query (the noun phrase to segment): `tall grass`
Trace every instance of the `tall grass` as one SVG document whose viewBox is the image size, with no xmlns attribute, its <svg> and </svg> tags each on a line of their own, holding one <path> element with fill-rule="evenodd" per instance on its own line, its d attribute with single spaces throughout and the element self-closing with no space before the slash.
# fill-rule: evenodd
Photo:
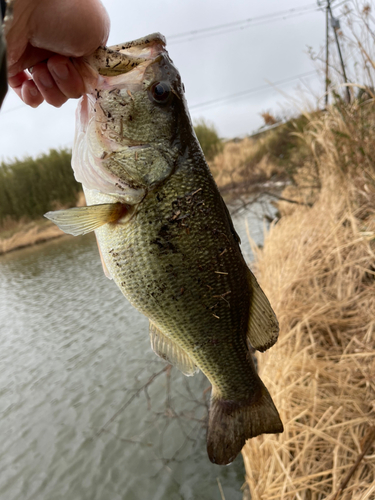
<svg viewBox="0 0 375 500">
<path fill-rule="evenodd" d="M 267 235 L 263 249 L 257 249 L 256 273 L 274 308 L 280 323 L 280 339 L 270 351 L 259 357 L 260 373 L 275 400 L 285 427 L 284 434 L 263 436 L 248 441 L 243 450 L 248 483 L 253 500 L 339 500 L 369 500 L 375 498 L 375 143 L 373 139 L 375 128 L 375 106 L 373 98 L 346 105 L 337 95 L 335 104 L 324 113 L 310 117 L 304 131 L 298 135 L 306 147 L 299 171 L 294 174 L 295 185 L 288 189 L 288 197 L 314 202 L 312 207 L 295 205 L 287 210 L 280 203 L 281 219 Z"/>
<path fill-rule="evenodd" d="M 53 209 L 57 206 L 74 204 L 77 194 L 81 188 L 75 179 L 71 167 L 71 152 L 67 150 L 50 150 L 49 154 L 43 154 L 35 159 L 28 158 L 0 164 L 0 228 L 10 221 L 17 221 L 22 218 L 33 219 L 41 216 L 47 211 Z"/>
<path fill-rule="evenodd" d="M 270 180 L 292 181 L 294 175 L 299 168 L 302 156 L 308 156 L 308 148 L 300 136 L 310 118 L 305 115 L 301 115 L 273 129 L 259 133 L 254 137 L 248 137 L 240 141 L 235 140 L 226 142 L 220 152 L 209 162 L 210 168 L 221 191 L 228 199 L 242 193 L 248 195 L 261 190 L 261 185 Z"/>
<path fill-rule="evenodd" d="M 248 441 L 243 450 L 247 478 L 252 500 L 375 500 L 375 140 L 375 107 L 373 87 L 375 72 L 375 20 L 368 5 L 355 2 L 356 10 L 344 12 L 347 25 L 341 38 L 358 63 L 350 69 L 357 72 L 359 86 L 351 85 L 351 104 L 346 103 L 343 86 L 334 87 L 330 97 L 331 105 L 326 111 L 306 116 L 306 125 L 295 135 L 304 143 L 302 156 L 298 157 L 298 149 L 292 154 L 296 167 L 292 173 L 293 185 L 288 187 L 284 196 L 305 203 L 301 205 L 279 203 L 281 218 L 269 231 L 263 249 L 255 249 L 257 258 L 255 271 L 274 308 L 280 322 L 280 337 L 275 346 L 259 358 L 260 373 L 279 408 L 285 429 L 284 434 L 262 436 Z"/>
</svg>

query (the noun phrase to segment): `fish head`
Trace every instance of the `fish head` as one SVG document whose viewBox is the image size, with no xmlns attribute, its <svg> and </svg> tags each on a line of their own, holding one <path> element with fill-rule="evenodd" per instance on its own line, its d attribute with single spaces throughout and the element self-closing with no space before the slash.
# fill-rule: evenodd
<svg viewBox="0 0 375 500">
<path fill-rule="evenodd" d="M 192 128 L 184 96 L 184 88 L 179 74 L 165 49 L 165 40 L 159 33 L 136 41 L 110 48 L 101 47 L 95 54 L 88 59 L 81 58 L 76 64 L 83 78 L 87 92 L 79 103 L 76 120 L 76 132 L 72 163 L 76 178 L 85 188 L 113 195 L 120 201 L 131 204 L 137 203 L 151 190 L 167 179 L 175 170 L 179 155 L 184 154 L 187 142 L 186 136 L 191 134 Z"/>
</svg>

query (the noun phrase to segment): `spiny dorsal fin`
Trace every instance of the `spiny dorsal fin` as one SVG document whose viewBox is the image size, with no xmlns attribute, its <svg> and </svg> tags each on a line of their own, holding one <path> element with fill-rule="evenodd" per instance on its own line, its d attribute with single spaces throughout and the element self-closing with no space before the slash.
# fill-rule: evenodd
<svg viewBox="0 0 375 500">
<path fill-rule="evenodd" d="M 108 203 L 83 207 L 79 207 L 45 213 L 44 216 L 56 224 L 63 232 L 76 236 L 86 234 L 96 229 L 109 222 L 115 222 L 126 214 L 128 209 L 127 206 L 120 203 Z"/>
<path fill-rule="evenodd" d="M 180 370 L 185 376 L 191 376 L 199 371 L 198 367 L 193 362 L 187 353 L 173 341 L 166 336 L 150 321 L 150 334 L 151 346 L 153 350 L 158 356 L 167 361 Z"/>
<path fill-rule="evenodd" d="M 251 300 L 247 336 L 250 343 L 256 350 L 263 352 L 272 346 L 278 340 L 279 326 L 276 316 L 266 296 L 261 288 L 252 272 L 248 269 L 248 280 L 251 290 Z"/>
</svg>

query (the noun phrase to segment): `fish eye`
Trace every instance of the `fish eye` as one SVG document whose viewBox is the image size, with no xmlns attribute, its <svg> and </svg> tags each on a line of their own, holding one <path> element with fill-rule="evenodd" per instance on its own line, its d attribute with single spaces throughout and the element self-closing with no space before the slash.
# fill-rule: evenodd
<svg viewBox="0 0 375 500">
<path fill-rule="evenodd" d="M 171 88 L 169 84 L 165 82 L 156 82 L 151 86 L 150 91 L 149 91 L 154 101 L 155 101 L 160 104 L 166 104 L 171 96 L 172 96 L 172 93 Z"/>
</svg>

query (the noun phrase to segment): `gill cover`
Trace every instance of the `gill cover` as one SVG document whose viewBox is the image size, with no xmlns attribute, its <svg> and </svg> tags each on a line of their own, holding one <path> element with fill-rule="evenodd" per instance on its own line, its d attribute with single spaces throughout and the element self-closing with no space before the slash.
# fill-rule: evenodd
<svg viewBox="0 0 375 500">
<path fill-rule="evenodd" d="M 165 38 L 157 33 L 138 40 L 109 48 L 101 47 L 91 56 L 74 60 L 84 82 L 86 93 L 80 100 L 76 115 L 76 129 L 72 159 L 72 165 L 77 181 L 82 183 L 85 188 L 116 196 L 120 202 L 132 205 L 140 202 L 151 187 L 160 183 L 172 173 L 178 152 L 170 143 L 170 139 L 174 124 L 170 114 L 166 113 L 166 106 L 177 93 L 172 87 L 172 81 L 179 78 L 177 71 L 171 63 L 165 48 Z"/>
</svg>

